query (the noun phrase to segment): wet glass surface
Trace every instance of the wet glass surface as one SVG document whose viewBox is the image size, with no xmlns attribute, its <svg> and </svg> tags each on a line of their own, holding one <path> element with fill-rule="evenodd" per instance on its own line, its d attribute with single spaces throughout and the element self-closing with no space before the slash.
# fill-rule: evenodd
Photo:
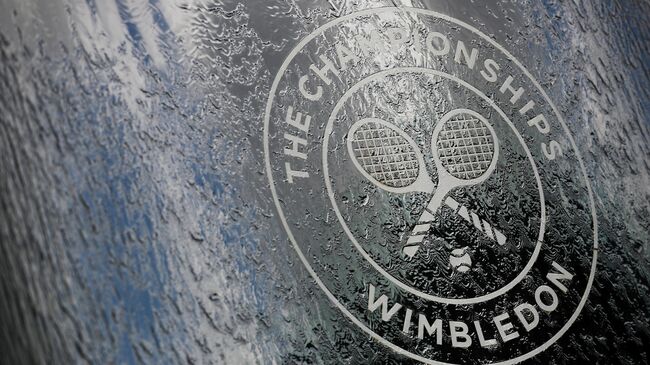
<svg viewBox="0 0 650 365">
<path fill-rule="evenodd" d="M 302 265 L 281 224 L 270 193 L 263 152 L 263 119 L 271 85 L 283 61 L 300 40 L 327 22 L 358 10 L 386 6 L 411 6 L 443 12 L 480 28 L 521 60 L 558 107 L 581 153 L 594 193 L 599 226 L 598 268 L 587 304 L 569 331 L 555 344 L 528 363 L 640 364 L 650 362 L 650 248 L 650 59 L 650 4 L 621 1 L 333 1 L 0 0 L 0 281 L 0 359 L 4 363 L 408 363 L 412 361 L 373 340 L 336 309 Z M 357 210 L 372 212 L 368 221 L 351 219 L 351 230 L 366 238 L 369 255 L 396 278 L 422 290 L 450 297 L 484 294 L 506 283 L 461 276 L 434 286 L 427 278 L 447 272 L 448 254 L 435 251 L 442 245 L 423 243 L 419 271 L 396 268 L 398 252 L 389 250 L 391 238 L 408 234 L 406 226 L 417 221 L 415 207 L 428 199 L 425 194 L 390 195 L 370 185 L 350 166 L 343 137 L 347 127 L 333 133 L 330 155 L 337 196 L 345 218 Z M 486 272 L 512 270 L 523 266 L 535 247 L 536 235 L 527 228 L 538 226 L 536 195 L 518 189 L 531 174 L 506 174 L 518 164 L 525 166 L 521 145 L 501 149 L 505 158 L 490 184 L 457 191 L 453 198 L 472 209 L 488 211 L 492 220 L 512 221 L 511 230 L 526 233 L 529 240 L 518 242 L 525 255 L 503 254 L 510 259 L 499 261 L 486 253 L 473 261 Z M 442 92 L 453 94 L 456 86 L 444 85 L 420 74 L 376 82 L 392 84 L 391 93 L 379 92 L 373 84 L 351 96 L 338 122 L 350 126 L 367 109 L 387 118 L 417 110 L 414 121 L 440 117 L 427 101 Z M 579 237 L 591 227 L 582 217 L 590 208 L 576 197 L 585 192 L 581 182 L 569 167 L 548 173 L 572 188 L 555 191 L 558 200 L 549 202 L 549 212 L 568 215 L 548 235 L 568 239 Z M 348 239 L 332 229 L 329 246 L 315 247 L 318 263 L 337 279 L 336 288 L 352 297 L 355 283 L 364 283 L 366 268 L 337 265 L 357 250 L 336 251 L 336 243 Z M 308 193 L 314 199 L 302 204 L 295 230 L 321 218 L 338 224 L 337 218 L 313 207 L 330 204 L 318 189 Z M 451 250 L 458 241 L 487 245 L 481 236 L 457 237 L 465 221 L 456 218 L 443 227 L 457 233 L 445 238 Z M 413 135 L 430 135 L 430 125 L 407 121 L 404 130 Z M 408 104 L 400 101 L 415 85 L 430 92 Z M 489 106 L 457 96 L 453 100 L 489 114 Z M 499 215 L 500 206 L 508 204 L 518 207 L 512 217 Z M 382 231 L 366 230 L 373 219 L 383 222 Z M 490 186 L 504 193 L 483 201 Z M 384 209 L 397 204 L 415 216 Z M 435 181 L 437 173 L 429 156 L 425 162 Z M 561 211 L 562 202 L 569 202 L 576 215 Z M 571 246 L 550 256 L 571 255 Z M 315 239 L 314 232 L 302 232 L 303 237 Z M 432 143 L 425 139 L 416 141 L 420 147 Z"/>
</svg>

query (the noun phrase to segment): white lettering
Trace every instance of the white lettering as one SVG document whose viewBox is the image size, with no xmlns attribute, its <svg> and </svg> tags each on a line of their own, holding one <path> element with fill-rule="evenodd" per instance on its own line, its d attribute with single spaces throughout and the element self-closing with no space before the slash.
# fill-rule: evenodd
<svg viewBox="0 0 650 365">
<path fill-rule="evenodd" d="M 309 176 L 308 172 L 304 171 L 294 170 L 291 168 L 291 164 L 289 162 L 285 162 L 285 167 L 287 175 L 287 181 L 291 184 L 295 183 L 294 182 L 294 177 L 305 178 L 309 177 Z"/>
<path fill-rule="evenodd" d="M 457 321 L 449 321 L 450 330 L 450 334 L 452 342 L 452 347 L 467 348 L 471 346 L 472 342 L 471 338 L 468 333 L 469 331 L 468 325 L 463 322 Z"/>
<path fill-rule="evenodd" d="M 541 285 L 535 292 L 535 299 L 538 306 L 543 310 L 547 312 L 551 312 L 557 309 L 558 303 L 559 301 L 557 295 L 554 290 L 550 287 L 546 285 Z M 542 293 L 547 293 L 551 299 L 551 304 L 544 303 L 542 299 Z"/>
<path fill-rule="evenodd" d="M 339 43 L 335 44 L 335 48 L 341 71 L 347 69 L 347 63 L 351 61 L 354 63 L 358 62 L 358 58 L 356 54 L 352 51 L 346 47 Z"/>
<path fill-rule="evenodd" d="M 540 133 L 545 134 L 546 134 L 550 131 L 550 127 L 544 115 L 543 114 L 539 114 L 526 123 L 530 126 L 534 126 L 538 129 Z"/>
<path fill-rule="evenodd" d="M 510 318 L 508 313 L 503 313 L 503 314 L 496 316 L 493 320 L 502 339 L 504 343 L 519 337 L 519 333 L 513 329 L 513 325 L 509 322 L 505 322 Z"/>
<path fill-rule="evenodd" d="M 520 114 L 523 115 L 527 113 L 529 111 L 535 106 L 535 102 L 531 100 L 529 102 L 522 107 L 519 111 Z"/>
<path fill-rule="evenodd" d="M 299 90 L 303 96 L 307 99 L 312 101 L 316 101 L 320 99 L 321 98 L 323 94 L 323 90 L 322 86 L 318 85 L 316 88 L 316 92 L 309 92 L 307 89 L 306 84 L 308 80 L 308 76 L 307 75 L 303 75 L 299 80 Z"/>
<path fill-rule="evenodd" d="M 450 50 L 450 43 L 446 36 L 438 32 L 432 32 L 428 34 L 426 40 L 426 44 L 430 52 L 435 56 L 442 56 L 448 54 Z M 440 44 L 441 42 L 441 47 L 439 47 L 434 44 L 434 40 L 440 41 L 435 44 Z"/>
<path fill-rule="evenodd" d="M 539 315 L 537 309 L 532 305 L 528 303 L 523 303 L 514 308 L 514 312 L 528 333 L 537 326 L 539 322 Z M 523 312 L 528 312 L 532 316 L 532 320 L 528 320 Z"/>
<path fill-rule="evenodd" d="M 570 273 L 565 269 L 554 261 L 552 265 L 555 269 L 559 271 L 559 273 L 553 273 L 549 272 L 546 277 L 550 281 L 564 293 L 566 293 L 568 289 L 564 284 L 559 281 L 562 280 L 572 280 L 573 274 Z"/>
<path fill-rule="evenodd" d="M 382 321 L 389 321 L 393 315 L 397 313 L 402 306 L 401 304 L 397 303 L 388 311 L 388 299 L 386 295 L 381 295 L 376 301 L 374 300 L 375 294 L 375 286 L 371 284 L 369 287 L 368 310 L 374 312 L 377 308 L 382 307 Z"/>
<path fill-rule="evenodd" d="M 454 57 L 456 63 L 461 64 L 461 54 L 465 60 L 465 62 L 470 69 L 473 69 L 476 61 L 478 57 L 478 51 L 476 48 L 472 48 L 470 56 L 470 54 L 462 41 L 458 41 L 456 48 L 455 59 Z"/>
<path fill-rule="evenodd" d="M 289 156 L 296 157 L 302 159 L 307 159 L 307 154 L 300 151 L 300 146 L 307 146 L 307 140 L 303 138 L 286 133 L 284 135 L 285 139 L 291 142 L 291 148 L 284 147 L 284 154 Z"/>
<path fill-rule="evenodd" d="M 480 324 L 479 321 L 474 321 L 474 323 L 477 335 L 479 342 L 482 347 L 493 347 L 497 345 L 497 341 L 494 338 L 486 340 L 484 335 Z"/>
<path fill-rule="evenodd" d="M 410 332 L 411 320 L 413 311 L 412 310 L 407 308 L 406 311 L 403 327 L 402 332 L 406 334 L 407 334 Z"/>
<path fill-rule="evenodd" d="M 484 69 L 486 70 L 481 70 L 480 73 L 485 80 L 489 82 L 493 82 L 497 81 L 498 77 L 497 71 L 498 69 L 499 71 L 500 67 L 494 60 L 490 59 L 486 59 L 484 62 Z"/>
<path fill-rule="evenodd" d="M 557 141 L 553 140 L 551 141 L 550 141 L 548 146 L 545 142 L 541 144 L 542 148 L 544 154 L 548 160 L 554 160 L 557 156 L 561 156 L 562 154 L 562 150 L 560 145 Z"/>
<path fill-rule="evenodd" d="M 436 343 L 441 346 L 442 342 L 442 319 L 436 319 L 433 324 L 429 324 L 428 320 L 427 320 L 425 315 L 419 313 L 418 334 L 418 338 L 423 340 L 424 336 L 424 330 L 426 329 L 427 332 L 431 337 L 435 331 L 436 337 Z"/>
<path fill-rule="evenodd" d="M 293 111 L 294 111 L 293 106 L 289 106 L 287 112 L 285 120 L 286 123 L 298 129 L 303 132 L 307 133 L 310 125 L 311 116 L 305 114 L 305 118 L 304 122 L 301 122 L 303 114 L 301 112 L 297 112 L 295 118 L 292 117 Z"/>
<path fill-rule="evenodd" d="M 523 87 L 516 89 L 512 86 L 513 77 L 509 75 L 502 85 L 499 90 L 502 94 L 508 91 L 512 94 L 512 98 L 511 96 L 510 101 L 511 104 L 515 104 L 519 98 L 523 95 L 524 91 Z"/>
<path fill-rule="evenodd" d="M 393 48 L 397 48 L 401 45 L 403 45 L 407 43 L 409 39 L 409 35 L 406 29 L 402 28 L 389 28 L 387 30 L 389 41 Z"/>
</svg>

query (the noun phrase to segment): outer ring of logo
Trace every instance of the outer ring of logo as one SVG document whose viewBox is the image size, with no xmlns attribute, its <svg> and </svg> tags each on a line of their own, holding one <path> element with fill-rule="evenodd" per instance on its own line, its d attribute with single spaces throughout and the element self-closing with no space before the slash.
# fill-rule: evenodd
<svg viewBox="0 0 650 365">
<path fill-rule="evenodd" d="M 569 330 L 571 325 L 575 322 L 586 302 L 595 276 L 598 252 L 598 226 L 593 193 L 582 158 L 574 140 L 564 120 L 548 95 L 541 86 L 525 68 L 523 64 L 498 43 L 474 27 L 464 22 L 444 14 L 424 9 L 399 7 L 383 7 L 359 11 L 333 20 L 319 27 L 304 38 L 294 47 L 280 67 L 273 81 L 265 110 L 263 137 L 266 170 L 273 199 L 283 226 L 292 244 L 305 267 L 321 289 L 339 310 L 352 322 L 373 338 L 397 353 L 427 364 L 446 365 L 452 365 L 450 363 L 432 360 L 408 351 L 386 340 L 372 330 L 353 315 L 346 307 L 342 305 L 322 281 L 312 267 L 299 246 L 290 228 L 282 209 L 273 178 L 270 156 L 269 135 L 271 112 L 276 91 L 284 73 L 297 54 L 303 49 L 306 44 L 326 30 L 345 21 L 360 16 L 364 16 L 389 12 L 404 12 L 435 17 L 453 23 L 475 34 L 493 46 L 514 63 L 536 88 L 553 111 L 569 141 L 580 166 L 589 197 L 589 202 L 592 218 L 594 242 L 590 274 L 587 284 L 577 308 L 562 328 L 552 337 L 540 346 L 526 353 L 514 358 L 495 363 L 504 365 L 515 364 L 530 358 L 547 349 Z"/>
</svg>

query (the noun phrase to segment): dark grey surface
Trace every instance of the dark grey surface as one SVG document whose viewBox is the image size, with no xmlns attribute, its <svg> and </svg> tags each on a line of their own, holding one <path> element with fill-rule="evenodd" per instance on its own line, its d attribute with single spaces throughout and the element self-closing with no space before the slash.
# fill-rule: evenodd
<svg viewBox="0 0 650 365">
<path fill-rule="evenodd" d="M 338 14 L 327 1 L 262 1 L 230 2 L 188 1 L 0 0 L 0 315 L 0 362 L 5 363 L 380 363 L 407 362 L 371 340 L 334 309 L 303 268 L 282 230 L 270 197 L 261 148 L 263 110 L 275 71 L 299 39 Z M 650 38 L 650 4 L 646 1 L 573 1 L 565 2 L 539 1 L 428 1 L 414 4 L 458 17 L 494 37 L 524 63 L 562 112 L 582 154 L 595 192 L 600 230 L 600 252 L 597 275 L 586 307 L 566 336 L 529 363 L 560 363 L 641 364 L 650 362 L 649 232 L 650 228 Z M 347 0 L 342 12 L 401 3 Z"/>
</svg>

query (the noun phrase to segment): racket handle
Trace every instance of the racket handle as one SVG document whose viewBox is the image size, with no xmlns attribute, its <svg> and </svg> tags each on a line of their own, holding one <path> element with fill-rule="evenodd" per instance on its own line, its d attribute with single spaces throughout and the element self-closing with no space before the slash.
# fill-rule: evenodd
<svg viewBox="0 0 650 365">
<path fill-rule="evenodd" d="M 486 220 L 482 219 L 475 213 L 469 210 L 464 206 L 456 201 L 453 197 L 450 196 L 445 199 L 445 204 L 468 222 L 473 224 L 476 228 L 501 246 L 505 245 L 507 238 L 501 231 L 491 225 Z"/>
<path fill-rule="evenodd" d="M 414 228 L 405 246 L 403 247 L 402 252 L 410 258 L 411 258 L 416 254 L 419 249 L 419 247 L 427 233 L 430 227 L 430 222 L 424 222 L 420 223 L 420 220 Z M 430 214 L 426 209 L 424 213 Z"/>
<path fill-rule="evenodd" d="M 407 241 L 406 245 L 402 249 L 403 254 L 404 254 L 410 258 L 413 258 L 419 249 L 420 245 L 426 236 L 430 228 L 431 224 L 435 218 L 435 214 L 439 208 L 446 192 L 441 190 L 438 190 L 422 213 L 418 221 L 418 223 L 413 229 L 410 236 Z"/>
<path fill-rule="evenodd" d="M 438 209 L 441 202 L 434 196 L 423 212 L 417 224 L 413 229 L 409 238 L 406 244 L 402 249 L 403 253 L 410 258 L 413 258 L 418 251 L 421 244 L 426 236 L 435 217 L 434 214 Z M 446 198 L 444 203 L 457 214 L 473 225 L 491 239 L 497 242 L 499 246 L 503 246 L 507 242 L 507 238 L 502 232 L 485 220 L 480 218 L 477 214 L 469 210 L 463 205 L 457 202 L 452 196 Z"/>
</svg>

